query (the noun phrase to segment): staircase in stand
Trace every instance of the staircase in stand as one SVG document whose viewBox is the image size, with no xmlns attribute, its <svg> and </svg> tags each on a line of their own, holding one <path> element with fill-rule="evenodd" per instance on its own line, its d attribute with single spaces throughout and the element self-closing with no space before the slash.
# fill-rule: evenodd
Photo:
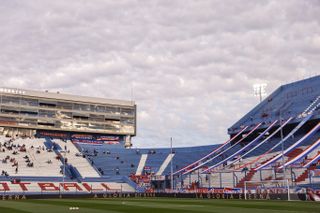
<svg viewBox="0 0 320 213">
<path fill-rule="evenodd" d="M 308 178 L 308 174 L 310 170 L 313 170 L 317 168 L 315 167 L 317 166 L 313 165 L 311 166 L 304 171 L 296 180 L 296 182 L 300 182 L 304 181 Z"/>
<path fill-rule="evenodd" d="M 291 151 L 291 152 L 287 154 L 288 160 L 289 161 L 297 156 L 303 152 L 303 149 L 299 148 L 297 148 Z"/>
<path fill-rule="evenodd" d="M 142 173 L 145 166 L 148 155 L 149 154 L 142 154 L 140 159 L 138 167 L 136 171 L 136 175 L 135 173 L 136 176 L 140 176 Z"/>
<path fill-rule="evenodd" d="M 255 174 L 257 172 L 253 169 L 251 169 L 246 175 L 245 177 L 240 180 L 236 186 L 238 188 L 243 188 L 244 186 L 244 182 L 246 181 L 250 181 Z"/>
<path fill-rule="evenodd" d="M 159 176 L 162 175 L 162 174 L 172 160 L 172 158 L 173 158 L 175 154 L 170 153 L 160 167 L 157 173 L 155 174 Z"/>
</svg>

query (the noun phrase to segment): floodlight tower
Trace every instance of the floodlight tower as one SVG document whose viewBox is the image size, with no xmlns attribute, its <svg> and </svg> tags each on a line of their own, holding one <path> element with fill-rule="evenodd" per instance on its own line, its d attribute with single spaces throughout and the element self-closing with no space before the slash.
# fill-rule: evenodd
<svg viewBox="0 0 320 213">
<path fill-rule="evenodd" d="M 171 159 L 170 164 L 170 174 L 171 184 L 170 182 L 171 188 L 171 192 L 172 192 L 174 188 L 173 183 L 174 185 L 173 174 L 173 159 Z M 173 140 L 171 136 L 170 141 L 170 147 L 171 157 L 173 153 L 173 147 L 172 149 Z"/>
<path fill-rule="evenodd" d="M 265 96 L 267 94 L 266 91 L 267 84 L 265 83 L 262 83 L 258 84 L 254 84 L 253 86 L 254 94 L 255 96 L 259 96 L 260 102 L 262 101 L 263 96 Z"/>
</svg>

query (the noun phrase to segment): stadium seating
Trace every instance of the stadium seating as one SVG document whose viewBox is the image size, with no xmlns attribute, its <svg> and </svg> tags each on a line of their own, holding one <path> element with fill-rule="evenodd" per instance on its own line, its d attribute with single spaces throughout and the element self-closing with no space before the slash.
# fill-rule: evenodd
<svg viewBox="0 0 320 213">
<path fill-rule="evenodd" d="M 236 150 L 240 149 L 241 147 L 241 142 L 244 140 L 254 132 L 261 124 L 262 123 L 259 123 L 249 132 L 235 143 L 218 152 L 213 156 L 203 162 L 200 163 L 187 171 L 186 171 L 182 174 L 187 174 L 195 170 L 208 164 L 208 163 L 212 164 L 221 162 L 224 159 L 230 156 Z"/>
<path fill-rule="evenodd" d="M 246 151 L 244 150 L 256 143 L 266 134 L 278 121 L 274 121 L 265 131 L 260 134 L 253 140 L 241 148 L 237 150 L 233 151 L 233 153 L 219 162 L 211 166 L 207 169 L 202 172 L 210 171 L 208 170 L 215 168 L 220 165 L 229 160 L 230 160 L 237 155 L 241 154 L 242 156 L 242 152 Z M 258 144 L 254 145 L 256 146 Z"/>
<path fill-rule="evenodd" d="M 214 148 L 213 151 L 212 151 L 199 159 L 190 164 L 183 167 L 173 173 L 174 175 L 179 173 L 184 172 L 188 170 L 196 165 L 197 165 L 203 162 L 218 152 L 224 148 L 224 147 L 229 146 L 229 144 L 239 137 L 248 127 L 249 126 L 245 126 L 245 127 L 241 129 L 238 133 L 222 144 Z"/>
<path fill-rule="evenodd" d="M 56 154 L 51 150 L 47 150 L 44 145 L 44 139 L 20 139 L 11 139 L 3 137 L 1 139 L 1 144 L 0 160 L 1 170 L 6 171 L 9 175 L 14 177 L 21 176 L 36 176 L 40 177 L 45 176 L 51 176 L 56 177 L 63 176 L 60 172 L 61 162 L 56 159 Z M 7 142 L 8 146 L 3 145 Z M 48 170 L 48 166 L 50 166 L 50 170 Z M 3 160 L 7 158 L 7 161 Z M 13 166 L 15 164 L 18 166 Z"/>
<path fill-rule="evenodd" d="M 61 147 L 60 151 L 64 157 L 68 159 L 68 164 L 69 164 L 76 168 L 79 173 L 83 178 L 90 177 L 100 177 L 99 172 L 93 168 L 95 167 L 92 167 L 90 162 L 86 159 L 78 149 L 71 141 L 53 140 L 54 143 Z"/>
<path fill-rule="evenodd" d="M 232 135 L 239 131 L 241 126 L 249 126 L 253 123 L 258 123 L 263 122 L 267 124 L 268 123 L 273 120 L 279 119 L 279 117 L 286 119 L 291 116 L 302 115 L 298 119 L 302 119 L 305 114 L 313 112 L 317 118 L 319 115 L 320 111 L 315 112 L 317 105 L 319 108 L 319 102 L 320 100 L 318 91 L 320 91 L 320 86 L 319 82 L 320 76 L 317 76 L 312 78 L 296 82 L 281 86 L 266 98 L 238 121 L 234 125 L 228 129 L 228 133 Z"/>
<path fill-rule="evenodd" d="M 112 190 L 119 191 L 143 191 L 153 186 L 151 182 L 160 180 L 169 183 L 172 168 L 175 187 L 186 188 L 191 190 L 203 187 L 210 188 L 219 188 L 230 187 L 243 188 L 246 181 L 280 180 L 289 178 L 289 182 L 291 186 L 310 184 L 312 175 L 320 163 L 320 130 L 320 95 L 320 76 L 310 79 L 282 86 L 254 108 L 229 129 L 230 139 L 222 144 L 203 146 L 173 148 L 172 153 L 170 148 L 124 148 L 123 141 L 119 144 L 78 144 L 74 141 L 56 138 L 8 138 L 0 135 L 0 163 L 2 172 L 0 180 L 9 182 L 13 178 L 28 181 L 50 182 L 61 186 L 61 182 L 71 183 L 73 181 L 79 184 L 88 183 L 98 187 L 99 183 L 107 182 Z M 36 187 L 33 191 L 40 190 Z M 19 190 L 16 186 L 15 190 Z"/>
<path fill-rule="evenodd" d="M 89 153 L 88 158 L 94 162 L 94 167 L 102 170 L 105 176 L 121 175 L 129 176 L 130 174 L 142 175 L 146 173 L 152 173 L 156 174 L 161 168 L 163 174 L 168 174 L 170 170 L 170 161 L 165 162 L 170 154 L 170 148 L 146 149 L 126 149 L 115 147 L 111 145 L 92 146 L 84 145 L 80 145 L 81 149 L 84 154 Z M 172 161 L 174 170 L 182 167 L 182 166 L 192 162 L 196 160 L 199 155 L 203 155 L 209 153 L 213 149 L 217 147 L 217 145 L 211 146 L 192 147 L 182 148 L 174 148 L 173 153 Z M 142 157 L 142 155 L 146 156 L 146 160 L 142 170 L 140 174 L 136 174 L 138 169 L 139 163 Z M 94 150 L 96 151 L 96 155 L 94 155 Z M 166 165 L 164 168 L 164 162 Z M 163 165 L 163 168 L 160 167 Z"/>
</svg>

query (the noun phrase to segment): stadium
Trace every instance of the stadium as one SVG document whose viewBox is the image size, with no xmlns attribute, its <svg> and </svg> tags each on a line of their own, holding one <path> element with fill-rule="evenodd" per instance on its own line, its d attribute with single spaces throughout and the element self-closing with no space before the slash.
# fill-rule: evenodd
<svg viewBox="0 0 320 213">
<path fill-rule="evenodd" d="M 139 209 L 140 203 L 146 210 L 159 206 L 159 212 L 166 211 L 161 203 L 165 203 L 178 211 L 200 212 L 202 207 L 196 208 L 197 204 L 208 209 L 210 205 L 230 206 L 248 205 L 244 208 L 256 208 L 249 205 L 266 205 L 262 203 L 231 203 L 240 200 L 278 200 L 319 201 L 320 189 L 320 76 L 316 76 L 281 86 L 262 101 L 227 130 L 230 139 L 223 143 L 214 145 L 178 148 L 132 148 L 131 140 L 136 134 L 137 119 L 136 114 L 137 105 L 132 101 L 114 100 L 11 88 L 1 88 L 0 121 L 1 130 L 0 145 L 1 172 L 0 180 L 1 212 L 15 212 L 5 200 L 21 200 L 17 205 L 27 208 L 38 203 L 49 205 L 59 205 L 79 211 L 83 208 L 93 205 L 87 198 L 96 199 L 97 209 L 115 205 L 120 212 L 129 212 L 130 207 Z M 276 202 L 268 201 L 271 209 L 279 210 Z M 148 199 L 148 203 L 141 204 L 141 198 Z M 227 204 L 220 203 L 227 199 L 232 201 Z M 306 209 L 297 205 L 295 209 Z M 318 206 L 308 210 L 314 211 Z M 108 199 L 102 203 L 101 199 Z M 194 199 L 200 200 L 196 204 Z"/>
<path fill-rule="evenodd" d="M 66 213 L 72 212 L 95 213 L 227 213 L 271 213 L 320 212 L 320 18 L 320 1 L 295 0 L 291 1 L 217 0 L 123 0 L 119 1 L 103 0 L 82 1 L 46 0 L 30 0 L 26 1 L 2 0 L 0 6 L 0 207 L 0 213 Z"/>
</svg>

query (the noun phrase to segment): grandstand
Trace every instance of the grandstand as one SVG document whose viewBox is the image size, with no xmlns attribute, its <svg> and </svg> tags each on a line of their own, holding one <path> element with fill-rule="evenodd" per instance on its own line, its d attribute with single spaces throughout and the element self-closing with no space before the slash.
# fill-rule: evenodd
<svg viewBox="0 0 320 213">
<path fill-rule="evenodd" d="M 131 148 L 131 138 L 136 135 L 136 107 L 135 102 L 104 99 L 26 90 L 5 88 L 0 89 L 1 100 L 0 127 L 0 155 L 2 191 L 11 192 L 21 191 L 24 187 L 11 186 L 12 181 L 30 182 L 29 193 L 51 193 L 60 191 L 91 193 L 94 188 L 98 191 L 148 192 L 181 191 L 207 191 L 219 189 L 227 189 L 243 190 L 246 181 L 259 182 L 271 180 L 287 180 L 292 190 L 296 187 L 320 186 L 320 85 L 320 75 L 311 78 L 281 86 L 228 129 L 230 139 L 223 143 L 214 145 L 176 148 Z M 171 175 L 171 164 L 174 171 Z"/>
<path fill-rule="evenodd" d="M 224 148 L 215 152 L 194 164 L 186 165 L 183 169 L 176 172 L 176 174 L 190 175 L 189 179 L 196 181 L 207 180 L 202 186 L 209 187 L 243 187 L 244 181 L 257 180 L 255 181 L 289 179 L 291 186 L 316 183 L 318 178 L 314 176 L 312 170 L 317 170 L 319 147 L 319 121 L 320 113 L 319 109 L 320 103 L 320 77 L 318 76 L 312 78 L 281 86 L 231 127 L 227 131 L 233 139 L 224 144 Z M 193 175 L 200 170 L 200 174 Z M 238 137 L 239 132 L 244 133 Z M 313 167 L 310 167 L 310 162 L 312 162 Z"/>
<path fill-rule="evenodd" d="M 134 191 L 135 187 L 132 182 L 122 177 L 114 178 L 103 178 L 103 172 L 96 168 L 85 154 L 81 152 L 79 144 L 87 144 L 91 146 L 106 145 L 122 147 L 131 147 L 131 139 L 136 133 L 136 106 L 134 102 L 130 101 L 113 100 L 56 93 L 9 88 L 0 88 L 1 101 L 0 106 L 0 131 L 2 135 L 0 139 L 1 177 L 2 183 L 6 185 L 13 181 L 30 181 L 39 185 L 35 191 L 43 190 L 39 186 L 43 183 L 59 184 L 59 191 L 64 188 L 64 184 L 86 183 L 93 185 L 103 182 L 108 186 L 108 190 L 125 191 Z M 74 185 L 73 188 L 80 189 Z"/>
</svg>

